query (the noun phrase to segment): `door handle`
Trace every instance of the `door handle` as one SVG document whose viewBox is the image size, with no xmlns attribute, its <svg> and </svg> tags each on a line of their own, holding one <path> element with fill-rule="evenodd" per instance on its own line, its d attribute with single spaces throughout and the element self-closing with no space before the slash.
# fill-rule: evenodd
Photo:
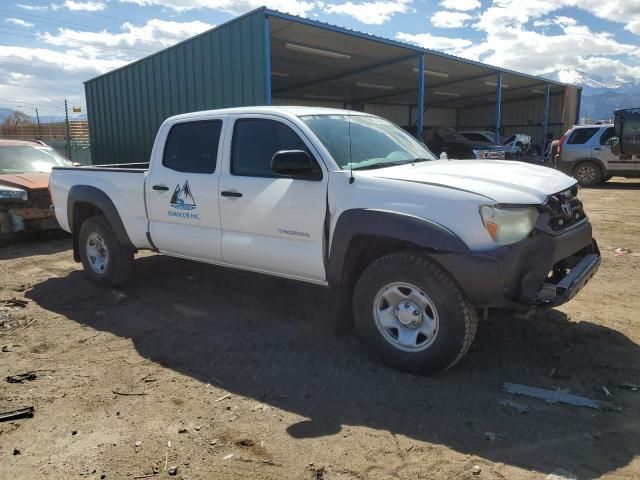
<svg viewBox="0 0 640 480">
<path fill-rule="evenodd" d="M 169 189 L 170 188 L 165 185 L 160 184 L 156 185 L 153 185 L 152 188 L 153 190 L 160 191 L 168 191 Z"/>
<path fill-rule="evenodd" d="M 243 194 L 239 192 L 235 191 L 222 191 L 221 194 L 221 196 L 226 197 L 239 198 L 243 196 Z"/>
<path fill-rule="evenodd" d="M 601 147 L 595 147 L 594 150 L 598 151 L 602 151 L 604 149 Z"/>
</svg>

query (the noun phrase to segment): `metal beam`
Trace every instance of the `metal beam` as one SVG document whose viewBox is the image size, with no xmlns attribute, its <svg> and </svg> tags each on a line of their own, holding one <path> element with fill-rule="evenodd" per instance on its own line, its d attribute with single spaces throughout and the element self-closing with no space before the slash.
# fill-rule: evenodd
<svg viewBox="0 0 640 480">
<path fill-rule="evenodd" d="M 544 159 L 546 141 L 548 125 L 549 95 L 550 97 L 550 85 L 547 83 L 545 87 L 544 107 L 543 116 L 543 132 L 541 144 L 541 164 Z"/>
<path fill-rule="evenodd" d="M 449 82 L 443 82 L 438 84 L 424 87 L 426 90 L 430 90 L 459 83 L 463 83 L 469 81 L 480 79 L 495 75 L 495 73 L 491 73 L 457 80 Z M 375 100 L 392 97 L 405 94 L 411 93 L 415 93 L 418 89 L 413 88 L 396 92 L 383 94 L 358 100 L 358 102 L 366 103 Z"/>
<path fill-rule="evenodd" d="M 272 98 L 271 71 L 271 64 L 270 41 L 270 34 L 269 15 L 264 15 L 265 43 L 265 77 L 266 75 L 265 84 L 265 95 L 266 105 L 272 105 Z"/>
<path fill-rule="evenodd" d="M 436 106 L 443 105 L 453 102 L 457 102 L 461 101 L 468 100 L 485 97 L 491 94 L 491 92 L 485 92 L 485 93 L 473 95 L 471 96 L 452 98 L 448 100 L 444 100 L 439 102 L 428 104 L 428 107 L 432 107 Z M 518 91 L 532 89 L 541 85 L 538 84 L 515 88 L 507 90 L 509 94 Z M 522 100 L 520 99 L 514 99 L 513 101 Z M 525 98 L 532 98 L 530 96 Z"/>
<path fill-rule="evenodd" d="M 274 94 L 279 94 L 288 91 L 311 86 L 323 83 L 337 80 L 351 76 L 363 73 L 390 65 L 413 59 L 420 56 L 420 54 L 412 54 L 412 55 L 390 60 L 354 70 L 337 74 L 306 82 L 301 83 L 274 91 Z"/>
<path fill-rule="evenodd" d="M 418 78 L 418 82 L 417 121 L 416 138 L 421 142 L 423 138 L 424 120 L 424 111 L 425 113 L 424 101 L 425 81 L 424 77 L 425 57 L 424 53 L 419 57 Z"/>
<path fill-rule="evenodd" d="M 576 116 L 575 123 L 576 125 L 580 123 L 581 98 L 582 94 L 582 88 L 577 89 L 577 99 L 576 112 Z M 565 91 L 566 93 L 566 88 Z"/>
<path fill-rule="evenodd" d="M 494 139 L 496 143 L 500 143 L 500 127 L 501 119 L 502 97 L 502 72 L 497 72 L 496 89 L 496 95 L 495 118 L 495 137 Z"/>
</svg>

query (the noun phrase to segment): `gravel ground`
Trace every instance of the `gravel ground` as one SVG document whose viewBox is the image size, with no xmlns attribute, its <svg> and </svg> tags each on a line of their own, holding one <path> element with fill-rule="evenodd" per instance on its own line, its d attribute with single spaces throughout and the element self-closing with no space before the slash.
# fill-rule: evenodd
<svg viewBox="0 0 640 480">
<path fill-rule="evenodd" d="M 478 337 L 468 356 L 452 370 L 433 377 L 414 376 L 391 370 L 374 360 L 350 332 L 337 338 L 328 330 L 328 293 L 322 288 L 145 253 L 136 262 L 136 279 L 124 290 L 104 290 L 87 282 L 79 266 L 72 261 L 69 238 L 61 234 L 44 240 L 27 240 L 0 247 L 0 341 L 0 411 L 34 405 L 35 417 L 0 424 L 0 479 L 123 479 L 146 478 L 223 479 L 408 479 L 461 478 L 501 479 L 588 478 L 640 479 L 640 392 L 620 389 L 620 383 L 640 384 L 640 182 L 615 178 L 601 188 L 581 191 L 603 254 L 603 264 L 595 279 L 568 305 L 527 318 L 496 312 L 480 324 Z M 561 388 L 614 404 L 612 411 L 598 411 L 509 395 L 500 388 L 504 381 L 546 388 Z M 22 383 L 5 383 L 4 376 L 34 370 L 38 378 Z M 503 400 L 517 401 L 533 409 L 526 415 L 499 403 Z"/>
</svg>

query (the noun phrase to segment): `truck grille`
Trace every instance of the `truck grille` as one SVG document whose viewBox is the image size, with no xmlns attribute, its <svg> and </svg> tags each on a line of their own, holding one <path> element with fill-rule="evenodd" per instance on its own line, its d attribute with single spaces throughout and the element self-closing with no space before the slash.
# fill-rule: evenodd
<svg viewBox="0 0 640 480">
<path fill-rule="evenodd" d="M 48 209 L 51 204 L 51 201 L 49 193 L 47 189 L 29 190 L 28 198 L 29 206 L 35 208 Z"/>
<path fill-rule="evenodd" d="M 586 218 L 582 203 L 577 196 L 578 190 L 577 186 L 572 188 L 549 196 L 546 205 L 549 216 L 548 224 L 552 231 L 561 231 L 571 227 L 580 222 Z"/>
</svg>

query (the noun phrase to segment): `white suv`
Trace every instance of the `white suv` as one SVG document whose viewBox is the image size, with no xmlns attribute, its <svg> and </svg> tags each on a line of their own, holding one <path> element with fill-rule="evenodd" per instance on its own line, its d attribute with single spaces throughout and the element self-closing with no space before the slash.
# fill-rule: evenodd
<svg viewBox="0 0 640 480">
<path fill-rule="evenodd" d="M 608 180 L 613 176 L 632 177 L 640 177 L 640 162 L 636 156 L 615 155 L 612 151 L 612 140 L 615 136 L 614 124 L 603 124 L 601 125 L 586 125 L 574 126 L 563 135 L 558 146 L 558 152 L 555 158 L 555 168 L 577 179 L 581 186 L 594 186 Z"/>
</svg>

